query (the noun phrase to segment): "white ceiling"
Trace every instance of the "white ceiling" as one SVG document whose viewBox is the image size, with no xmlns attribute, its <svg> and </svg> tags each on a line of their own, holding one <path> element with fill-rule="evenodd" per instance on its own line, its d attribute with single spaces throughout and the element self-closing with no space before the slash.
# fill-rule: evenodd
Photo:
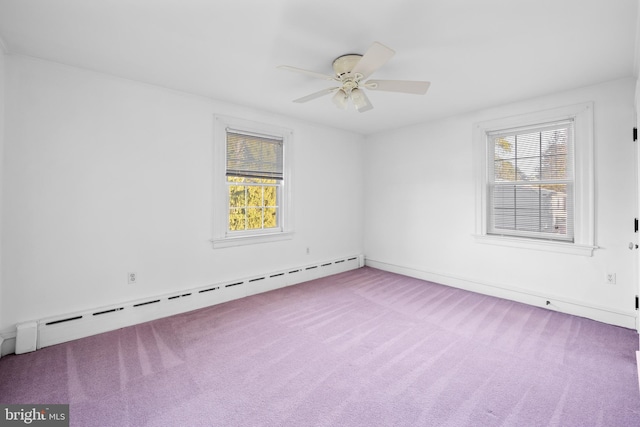
<svg viewBox="0 0 640 427">
<path fill-rule="evenodd" d="M 314 0 L 0 0 L 0 34 L 9 53 L 32 56 L 145 82 L 365 134 L 619 78 L 633 76 L 638 0 Z M 398 53 L 372 77 L 379 79 L 431 80 L 432 84 L 426 96 L 376 92 L 367 93 L 375 108 L 364 113 L 336 109 L 329 96 L 303 104 L 294 104 L 290 101 L 334 84 L 275 68 L 284 64 L 330 74 L 333 59 L 345 53 L 364 53 L 373 41 L 380 41 Z"/>
</svg>

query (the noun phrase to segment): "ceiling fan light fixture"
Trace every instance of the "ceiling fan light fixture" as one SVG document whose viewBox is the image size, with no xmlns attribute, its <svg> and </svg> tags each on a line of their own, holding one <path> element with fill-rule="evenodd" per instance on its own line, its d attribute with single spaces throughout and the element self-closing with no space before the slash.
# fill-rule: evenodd
<svg viewBox="0 0 640 427">
<path fill-rule="evenodd" d="M 368 110 L 372 108 L 372 106 L 365 95 L 360 89 L 356 88 L 351 91 L 351 98 L 353 102 L 355 107 L 359 112 L 363 112 Z"/>
<path fill-rule="evenodd" d="M 348 105 L 348 95 L 341 89 L 337 91 L 336 92 L 332 98 L 333 103 L 339 108 L 345 110 L 347 109 Z"/>
</svg>

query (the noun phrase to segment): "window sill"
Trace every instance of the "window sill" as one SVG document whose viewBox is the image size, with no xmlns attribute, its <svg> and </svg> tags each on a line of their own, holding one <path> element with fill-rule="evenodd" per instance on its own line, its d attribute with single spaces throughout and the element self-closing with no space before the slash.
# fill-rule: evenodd
<svg viewBox="0 0 640 427">
<path fill-rule="evenodd" d="M 214 249 L 254 244 L 274 242 L 278 241 L 289 240 L 293 238 L 293 232 L 278 232 L 278 233 L 243 236 L 220 238 L 211 240 Z"/>
<path fill-rule="evenodd" d="M 594 250 L 598 248 L 597 246 L 584 245 L 580 244 L 551 241 L 539 240 L 524 238 L 484 235 L 473 235 L 477 243 L 488 244 L 511 247 L 537 250 L 561 253 L 591 257 Z"/>
</svg>

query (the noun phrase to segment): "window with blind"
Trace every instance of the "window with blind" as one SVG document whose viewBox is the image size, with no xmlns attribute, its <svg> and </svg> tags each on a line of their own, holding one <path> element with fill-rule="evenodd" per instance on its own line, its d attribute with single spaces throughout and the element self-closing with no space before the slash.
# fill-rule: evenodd
<svg viewBox="0 0 640 427">
<path fill-rule="evenodd" d="M 228 230 L 231 232 L 249 230 L 261 230 L 278 229 L 280 225 L 279 203 L 282 196 L 280 190 L 283 179 L 283 139 L 251 134 L 227 128 L 226 135 L 226 174 L 229 204 L 228 221 Z"/>
<path fill-rule="evenodd" d="M 271 125 L 222 116 L 215 116 L 214 143 L 214 172 L 213 235 L 212 241 L 214 248 L 290 239 L 292 235 L 291 190 L 291 155 L 292 131 Z"/>
<path fill-rule="evenodd" d="M 574 179 L 573 170 L 573 120 L 566 120 L 561 122 L 488 133 L 489 168 L 488 179 L 488 234 L 521 236 L 573 242 L 574 237 L 573 222 Z"/>
<path fill-rule="evenodd" d="M 595 223 L 593 119 L 593 102 L 579 104 L 491 120 L 474 124 L 474 157 L 476 164 L 476 241 L 482 243 L 591 256 L 595 247 Z"/>
</svg>

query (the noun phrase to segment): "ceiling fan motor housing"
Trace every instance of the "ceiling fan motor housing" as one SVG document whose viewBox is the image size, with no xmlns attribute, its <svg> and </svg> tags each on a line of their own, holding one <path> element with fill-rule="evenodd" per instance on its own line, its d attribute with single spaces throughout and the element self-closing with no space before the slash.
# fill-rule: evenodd
<svg viewBox="0 0 640 427">
<path fill-rule="evenodd" d="M 350 77 L 355 78 L 351 73 L 356 64 L 359 62 L 363 55 L 357 54 L 347 54 L 341 56 L 337 58 L 333 61 L 333 68 L 338 78 L 342 79 Z"/>
</svg>

